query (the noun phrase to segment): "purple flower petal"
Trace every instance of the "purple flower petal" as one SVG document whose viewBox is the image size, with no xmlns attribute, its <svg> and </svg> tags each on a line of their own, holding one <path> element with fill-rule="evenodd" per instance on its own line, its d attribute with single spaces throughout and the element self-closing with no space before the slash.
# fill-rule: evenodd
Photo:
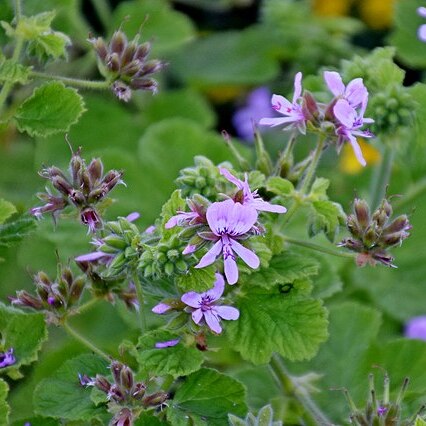
<svg viewBox="0 0 426 426">
<path fill-rule="evenodd" d="M 347 135 L 350 142 L 355 155 L 360 164 L 365 167 L 366 165 L 366 161 L 363 156 L 361 149 L 361 148 L 355 137 L 350 134 Z"/>
<path fill-rule="evenodd" d="M 288 210 L 283 206 L 274 204 L 272 204 L 261 199 L 256 199 L 258 200 L 254 200 L 251 204 L 252 207 L 259 211 L 263 211 L 277 213 L 284 213 Z"/>
<path fill-rule="evenodd" d="M 239 189 L 243 189 L 243 182 L 239 179 L 232 175 L 229 170 L 223 167 L 219 167 L 219 171 L 221 175 L 222 175 L 230 182 L 236 185 Z"/>
<path fill-rule="evenodd" d="M 334 106 L 333 111 L 335 116 L 344 126 L 348 128 L 352 128 L 354 124 L 356 117 L 356 111 L 349 104 L 345 99 L 339 99 Z"/>
<path fill-rule="evenodd" d="M 0 352 L 0 368 L 5 368 L 12 365 L 16 363 L 16 359 L 14 355 L 14 350 L 13 348 L 9 348 L 8 350 L 4 352 Z"/>
<path fill-rule="evenodd" d="M 235 240 L 232 240 L 232 248 L 241 258 L 247 265 L 254 269 L 258 268 L 260 264 L 260 261 L 257 255 L 252 251 L 248 249 Z"/>
<path fill-rule="evenodd" d="M 181 296 L 181 301 L 185 303 L 187 305 L 193 308 L 199 308 L 202 301 L 202 295 L 196 292 L 192 291 L 186 293 Z"/>
<path fill-rule="evenodd" d="M 421 41 L 426 42 L 426 24 L 422 24 L 418 29 L 417 33 L 418 37 Z"/>
<path fill-rule="evenodd" d="M 162 342 L 158 342 L 155 344 L 155 348 L 160 349 L 176 346 L 180 341 L 180 338 L 179 338 L 171 340 Z"/>
<path fill-rule="evenodd" d="M 90 262 L 101 259 L 102 258 L 109 257 L 109 255 L 103 252 L 92 252 L 82 255 L 81 255 L 75 258 L 75 261 L 80 262 Z"/>
<path fill-rule="evenodd" d="M 302 74 L 303 73 L 299 72 L 295 74 L 294 85 L 293 106 L 294 105 L 300 97 L 302 93 L 302 86 L 301 82 L 302 78 Z"/>
<path fill-rule="evenodd" d="M 140 214 L 137 212 L 133 212 L 129 214 L 125 219 L 130 222 L 132 222 L 136 220 L 140 217 Z"/>
<path fill-rule="evenodd" d="M 422 17 L 426 18 L 426 7 L 418 7 L 417 9 L 417 13 Z"/>
<path fill-rule="evenodd" d="M 221 333 L 222 329 L 220 325 L 218 317 L 214 314 L 214 309 L 204 312 L 204 317 L 207 324 L 210 329 L 216 333 L 219 334 Z"/>
<path fill-rule="evenodd" d="M 227 280 L 230 285 L 231 285 L 235 284 L 238 280 L 239 273 L 238 272 L 238 268 L 234 258 L 235 257 L 229 256 L 228 257 L 224 259 L 224 272 Z"/>
<path fill-rule="evenodd" d="M 360 106 L 363 103 L 365 98 L 368 97 L 368 92 L 366 88 L 363 83 L 363 78 L 356 78 L 350 82 L 346 88 L 345 93 L 345 98 L 353 108 Z"/>
<path fill-rule="evenodd" d="M 164 303 L 160 303 L 158 304 L 152 308 L 152 312 L 156 314 L 163 314 L 167 312 L 173 308 L 169 305 Z"/>
<path fill-rule="evenodd" d="M 198 264 L 193 267 L 195 268 L 202 268 L 207 266 L 213 263 L 222 251 L 222 241 L 218 240 L 213 246 L 200 260 Z"/>
<path fill-rule="evenodd" d="M 419 316 L 411 318 L 409 322 L 406 324 L 404 334 L 407 338 L 416 339 L 426 340 L 426 315 L 422 315 L 424 316 Z"/>
<path fill-rule="evenodd" d="M 225 282 L 223 277 L 221 274 L 217 273 L 215 274 L 216 280 L 213 287 L 213 288 L 205 292 L 202 296 L 207 296 L 212 302 L 218 300 L 222 295 L 224 291 L 225 286 Z"/>
<path fill-rule="evenodd" d="M 193 321 L 198 325 L 203 317 L 203 313 L 201 309 L 198 309 L 193 312 L 192 313 L 192 317 Z"/>
<path fill-rule="evenodd" d="M 219 317 L 223 318 L 225 320 L 237 320 L 239 317 L 239 310 L 233 307 L 229 306 L 216 306 L 215 309 Z"/>
<path fill-rule="evenodd" d="M 184 255 L 190 254 L 196 251 L 198 247 L 199 246 L 195 245 L 188 244 L 182 252 L 183 256 Z"/>
<path fill-rule="evenodd" d="M 324 79 L 329 89 L 335 97 L 340 96 L 344 95 L 345 87 L 340 76 L 338 72 L 329 71 L 325 71 L 324 74 Z"/>
<path fill-rule="evenodd" d="M 291 112 L 293 105 L 290 101 L 283 97 L 284 96 L 274 94 L 272 97 L 271 101 L 273 109 L 283 114 L 288 115 L 289 112 Z"/>
</svg>

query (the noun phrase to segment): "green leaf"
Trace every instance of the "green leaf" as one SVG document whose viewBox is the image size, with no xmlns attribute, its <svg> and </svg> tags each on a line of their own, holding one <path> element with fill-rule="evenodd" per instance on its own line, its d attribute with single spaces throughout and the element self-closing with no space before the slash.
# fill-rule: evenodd
<svg viewBox="0 0 426 426">
<path fill-rule="evenodd" d="M 198 370 L 203 362 L 203 357 L 202 352 L 193 347 L 187 347 L 182 340 L 175 346 L 158 349 L 154 347 L 157 342 L 165 342 L 179 338 L 179 336 L 166 330 L 154 330 L 139 338 L 137 346 L 136 358 L 141 368 L 149 374 L 160 375 L 171 375 L 175 377 L 187 375 Z"/>
<path fill-rule="evenodd" d="M 174 397 L 167 411 L 167 419 L 175 426 L 193 425 L 198 426 L 207 424 L 214 426 L 228 426 L 228 412 L 237 416 L 245 415 L 247 408 L 245 401 L 245 390 L 242 384 L 236 380 L 215 370 L 203 368 L 187 377 L 182 385 L 177 389 Z"/>
<path fill-rule="evenodd" d="M 293 297 L 278 292 L 272 293 L 256 292 L 252 286 L 250 294 L 239 298 L 236 305 L 240 312 L 240 320 L 231 322 L 227 327 L 227 333 L 231 346 L 242 354 L 243 358 L 257 364 L 265 363 L 269 361 L 273 353 L 277 352 L 292 361 L 312 358 L 317 352 L 320 344 L 328 338 L 327 327 L 327 311 L 322 305 L 321 301 L 309 298 Z"/>
<path fill-rule="evenodd" d="M 45 137 L 52 134 L 60 132 L 67 132 L 71 126 L 77 122 L 81 115 L 85 110 L 84 103 L 82 98 L 75 89 L 65 87 L 61 82 L 50 82 L 35 89 L 32 95 L 23 102 L 18 108 L 14 117 L 17 123 L 18 129 L 22 132 L 26 132 L 31 136 L 40 136 Z"/>
<path fill-rule="evenodd" d="M 418 15 L 416 11 L 418 7 L 424 4 L 418 0 L 406 0 L 395 4 L 395 14 L 394 31 L 390 37 L 390 43 L 394 45 L 397 49 L 398 58 L 411 67 L 416 68 L 424 68 L 426 65 L 426 44 L 418 39 L 417 31 L 420 26 L 425 23 L 424 18 Z"/>
<path fill-rule="evenodd" d="M 328 199 L 327 193 L 327 190 L 330 184 L 330 181 L 325 178 L 320 177 L 316 178 L 312 185 L 312 187 L 310 193 L 310 199 L 315 200 L 313 201 L 326 200 Z"/>
<path fill-rule="evenodd" d="M 89 354 L 84 354 L 67 361 L 56 371 L 52 377 L 41 381 L 36 388 L 34 392 L 34 405 L 36 414 L 48 417 L 61 418 L 69 420 L 87 420 L 97 416 L 106 411 L 105 407 L 96 407 L 91 399 L 91 391 L 80 385 L 78 374 L 85 374 L 90 377 L 94 377 L 97 374 L 106 374 L 108 365 L 106 361 L 95 355 Z"/>
<path fill-rule="evenodd" d="M 275 176 L 268 178 L 266 187 L 268 191 L 272 192 L 277 195 L 284 196 L 289 196 L 293 193 L 294 189 L 294 186 L 289 180 L 276 176 Z"/>
<path fill-rule="evenodd" d="M 178 211 L 184 211 L 187 209 L 185 200 L 181 197 L 181 190 L 175 190 L 170 197 L 170 199 L 164 204 L 162 208 L 161 215 L 162 220 L 161 223 L 162 235 L 162 239 L 167 241 L 172 235 L 176 234 L 181 229 L 176 227 L 169 229 L 165 228 L 165 224 L 168 222 L 171 217 L 176 215 Z"/>
<path fill-rule="evenodd" d="M 305 255 L 318 261 L 320 266 L 318 275 L 313 280 L 313 290 L 312 295 L 317 298 L 324 299 L 329 297 L 342 290 L 343 284 L 337 270 L 339 264 L 336 265 L 335 259 L 332 259 L 324 255 L 313 253 L 311 251 Z"/>
<path fill-rule="evenodd" d="M 184 275 L 180 275 L 176 277 L 176 283 L 180 289 L 184 292 L 193 291 L 200 293 L 204 292 L 212 288 L 214 284 L 215 280 L 215 276 L 216 268 L 213 264 L 209 266 L 204 268 L 192 268 Z"/>
<path fill-rule="evenodd" d="M 326 200 L 316 201 L 312 202 L 308 222 L 308 231 L 310 238 L 323 231 L 330 242 L 334 242 L 339 230 L 339 225 L 345 224 L 345 219 L 346 217 L 340 204 Z"/>
<path fill-rule="evenodd" d="M 134 426 L 163 426 L 166 424 L 169 424 L 164 421 L 165 420 L 160 419 L 154 415 L 146 412 L 142 412 L 142 413 L 134 423 Z"/>
<path fill-rule="evenodd" d="M 414 426 L 426 426 L 426 421 L 419 417 L 418 416 L 415 420 Z"/>
<path fill-rule="evenodd" d="M 152 47 L 154 55 L 161 54 L 175 50 L 182 45 L 194 37 L 195 29 L 190 19 L 185 15 L 174 10 L 166 0 L 139 0 L 133 1 L 122 2 L 114 12 L 113 28 L 118 28 L 125 22 L 124 29 L 129 38 L 140 32 L 142 22 L 144 23 L 142 31 L 143 38 L 147 40 L 153 39 Z"/>
<path fill-rule="evenodd" d="M 2 225 L 0 225 L 0 246 L 9 246 L 11 243 L 19 241 L 31 232 L 36 227 L 34 218 L 30 217 L 20 217 L 20 218 Z"/>
<path fill-rule="evenodd" d="M 2 368 L 0 372 L 8 374 L 15 377 L 19 376 L 19 367 L 30 364 L 38 359 L 38 353 L 47 337 L 47 331 L 44 314 L 38 313 L 25 313 L 17 309 L 0 304 L 0 332 L 4 349 L 14 348 L 16 363 L 8 367 Z"/>
<path fill-rule="evenodd" d="M 17 211 L 14 205 L 11 203 L 3 199 L 0 199 L 0 224 L 2 224 L 11 216 Z"/>
<path fill-rule="evenodd" d="M 18 63 L 11 59 L 6 59 L 0 52 L 0 82 L 4 83 L 6 82 L 15 84 L 17 83 L 22 84 L 26 84 L 28 81 L 31 68 Z"/>
<path fill-rule="evenodd" d="M 8 425 L 9 423 L 8 421 L 10 410 L 9 406 L 6 401 L 7 396 L 9 389 L 8 385 L 4 380 L 0 379 L 0 424 L 4 425 Z"/>
<path fill-rule="evenodd" d="M 307 278 L 314 275 L 317 275 L 319 270 L 319 262 L 314 258 L 306 255 L 306 254 L 293 251 L 286 251 L 278 256 L 274 256 L 269 263 L 269 267 L 263 267 L 259 270 L 246 277 L 244 282 L 248 285 L 253 285 L 267 288 L 271 288 L 279 284 L 283 284 L 292 283 L 297 280 Z"/>
<path fill-rule="evenodd" d="M 66 47 L 71 45 L 71 40 L 64 34 L 60 32 L 53 32 L 46 34 L 42 34 L 34 40 L 29 43 L 28 48 L 28 53 L 37 57 L 42 61 L 46 61 L 50 57 L 54 59 L 57 59 L 62 57 L 66 58 L 67 54 Z"/>
</svg>

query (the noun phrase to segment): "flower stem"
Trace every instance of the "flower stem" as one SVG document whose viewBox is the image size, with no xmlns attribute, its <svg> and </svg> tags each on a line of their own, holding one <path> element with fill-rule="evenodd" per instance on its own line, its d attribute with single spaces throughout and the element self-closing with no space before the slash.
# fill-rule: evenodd
<svg viewBox="0 0 426 426">
<path fill-rule="evenodd" d="M 331 425 L 332 423 L 324 414 L 306 392 L 302 391 L 299 391 L 298 386 L 292 379 L 283 363 L 282 359 L 278 354 L 274 354 L 270 363 L 270 367 L 283 392 L 286 396 L 290 396 L 296 399 L 305 412 L 305 416 L 306 424 L 314 426 L 319 425 Z"/>
<path fill-rule="evenodd" d="M 22 5 L 21 0 L 14 0 L 15 15 L 15 19 L 16 23 L 19 21 L 22 15 Z"/>
<path fill-rule="evenodd" d="M 95 297 L 91 299 L 78 307 L 76 313 L 80 314 L 88 310 L 94 305 L 99 302 L 99 299 Z"/>
<path fill-rule="evenodd" d="M 145 332 L 146 328 L 145 307 L 145 301 L 141 282 L 138 276 L 137 270 L 135 270 L 133 274 L 133 280 L 135 287 L 138 301 L 139 305 L 139 309 L 138 312 L 140 329 L 142 334 Z"/>
<path fill-rule="evenodd" d="M 34 77 L 50 80 L 56 80 L 61 81 L 71 86 L 82 88 L 91 89 L 105 89 L 109 88 L 110 84 L 109 82 L 105 80 L 101 81 L 97 81 L 80 79 L 62 76 L 46 74 L 42 72 L 32 71 L 31 74 Z"/>
<path fill-rule="evenodd" d="M 384 148 L 383 156 L 380 163 L 374 171 L 370 187 L 370 208 L 373 210 L 378 206 L 381 200 L 385 197 L 388 184 L 389 184 L 390 180 L 391 171 L 393 163 L 394 155 L 394 151 L 387 142 Z"/>
<path fill-rule="evenodd" d="M 71 336 L 89 349 L 109 362 L 111 361 L 111 357 L 96 346 L 90 341 L 88 340 L 74 329 L 75 328 L 71 327 L 67 321 L 64 321 L 63 326 L 67 333 Z"/>
<path fill-rule="evenodd" d="M 354 258 L 355 254 L 347 252 L 336 250 L 330 248 L 324 247 L 320 245 L 304 241 L 289 237 L 285 237 L 285 241 L 291 244 L 298 245 L 309 249 L 328 254 L 339 257 L 348 258 Z"/>
<path fill-rule="evenodd" d="M 300 191 L 303 194 L 307 194 L 314 176 L 316 170 L 324 147 L 325 139 L 325 135 L 320 135 L 317 146 L 314 152 L 311 162 L 303 179 Z"/>
</svg>

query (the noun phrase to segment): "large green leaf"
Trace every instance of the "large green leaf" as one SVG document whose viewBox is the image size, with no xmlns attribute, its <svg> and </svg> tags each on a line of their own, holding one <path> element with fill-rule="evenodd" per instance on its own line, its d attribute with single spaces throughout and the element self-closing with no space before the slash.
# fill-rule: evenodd
<svg viewBox="0 0 426 426">
<path fill-rule="evenodd" d="M 18 108 L 14 116 L 19 130 L 27 133 L 32 136 L 40 136 L 44 137 L 55 133 L 68 131 L 71 126 L 77 122 L 81 115 L 85 110 L 84 103 L 82 98 L 75 89 L 65 87 L 61 82 L 49 82 L 35 89 L 32 95 L 23 102 Z"/>
<path fill-rule="evenodd" d="M 228 425 L 228 412 L 241 417 L 246 414 L 247 408 L 245 401 L 245 390 L 242 384 L 236 380 L 215 370 L 203 368 L 187 377 L 182 385 L 177 389 L 173 399 L 167 411 L 168 420 L 175 426 L 194 425 L 199 426 L 207 424 L 215 426 L 224 426 Z"/>
<path fill-rule="evenodd" d="M 233 348 L 241 353 L 242 357 L 256 364 L 265 363 L 269 361 L 273 353 L 277 352 L 292 361 L 312 358 L 317 352 L 321 343 L 327 339 L 327 311 L 322 305 L 321 301 L 304 297 L 293 297 L 289 294 L 277 291 L 267 293 L 252 286 L 250 293 L 237 299 L 236 306 L 240 311 L 239 321 L 233 321 L 227 325 L 227 335 Z"/>
<path fill-rule="evenodd" d="M 183 275 L 179 275 L 176 279 L 176 283 L 180 289 L 184 292 L 194 291 L 200 293 L 204 292 L 212 288 L 216 279 L 215 275 L 216 269 L 214 265 L 202 268 L 190 268 L 188 272 Z"/>
<path fill-rule="evenodd" d="M 11 203 L 3 199 L 0 199 L 0 224 L 4 223 L 9 217 L 15 213 L 16 213 L 16 209 L 14 205 Z"/>
<path fill-rule="evenodd" d="M 28 234 L 36 227 L 35 223 L 35 219 L 32 217 L 20 217 L 15 220 L 2 225 L 0 225 L 0 246 L 9 246 L 11 243 L 19 241 L 25 237 Z"/>
<path fill-rule="evenodd" d="M 47 337 L 47 330 L 44 315 L 40 313 L 25 313 L 17 309 L 0 304 L 0 331 L 5 351 L 13 347 L 16 363 L 8 367 L 2 368 L 0 372 L 15 377 L 19 376 L 19 367 L 30 364 L 38 359 L 38 353 Z"/>
<path fill-rule="evenodd" d="M 4 380 L 0 379 L 0 424 L 5 425 L 9 424 L 8 420 L 9 416 L 10 409 L 9 406 L 6 401 L 7 396 L 9 389 L 8 385 L 7 384 Z"/>
<path fill-rule="evenodd" d="M 159 375 L 171 375 L 175 377 L 187 375 L 199 369 L 203 361 L 203 357 L 202 352 L 193 347 L 187 347 L 182 340 L 175 346 L 164 348 L 155 348 L 155 344 L 159 342 L 165 342 L 177 339 L 180 337 L 166 330 L 156 330 L 145 334 L 138 340 L 136 356 L 137 360 L 143 370 L 150 374 Z"/>
<path fill-rule="evenodd" d="M 91 391 L 80 384 L 78 373 L 93 377 L 97 374 L 105 375 L 108 371 L 108 366 L 107 362 L 95 355 L 88 354 L 84 354 L 65 362 L 62 367 L 57 370 L 51 378 L 45 379 L 40 382 L 34 391 L 34 405 L 36 414 L 47 417 L 61 418 L 69 420 L 85 420 L 93 418 L 105 411 L 104 407 L 95 406 L 91 399 Z"/>
</svg>

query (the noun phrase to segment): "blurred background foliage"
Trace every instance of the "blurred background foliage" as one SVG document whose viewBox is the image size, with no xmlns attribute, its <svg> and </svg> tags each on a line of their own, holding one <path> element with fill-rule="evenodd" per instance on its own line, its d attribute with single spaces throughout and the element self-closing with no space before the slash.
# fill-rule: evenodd
<svg viewBox="0 0 426 426">
<path fill-rule="evenodd" d="M 194 155 L 205 155 L 215 163 L 232 159 L 229 149 L 220 134 L 223 129 L 233 136 L 242 154 L 251 160 L 251 140 L 245 140 L 231 117 L 247 103 L 250 92 L 261 86 L 285 96 L 292 91 L 293 75 L 301 70 L 310 89 L 314 91 L 317 77 L 325 69 L 339 69 L 341 62 L 380 46 L 393 45 L 396 49 L 396 62 L 405 72 L 405 83 L 420 105 L 416 122 L 405 136 L 391 141 L 396 154 L 391 183 L 387 191 L 398 213 L 408 210 L 413 227 L 412 235 L 398 252 L 396 270 L 382 267 L 357 269 L 348 260 L 332 259 L 326 262 L 321 279 L 341 291 L 331 291 L 326 304 L 330 307 L 331 337 L 314 360 L 302 365 L 288 365 L 297 374 L 312 370 L 324 376 L 314 384 L 323 391 L 317 398 L 326 411 L 340 420 L 346 411 L 344 398 L 329 389 L 343 387 L 350 389 L 357 404 L 365 399 L 367 388 L 367 375 L 375 363 L 390 371 L 393 391 L 398 390 L 404 376 L 410 376 L 412 404 L 426 391 L 426 344 L 422 342 L 390 339 L 402 337 L 404 323 L 413 316 L 425 315 L 426 258 L 423 243 L 426 239 L 425 192 L 415 193 L 425 176 L 425 88 L 417 83 L 422 82 L 426 65 L 426 45 L 417 40 L 416 31 L 423 20 L 414 13 L 421 0 L 175 0 L 138 0 L 105 2 L 98 0 L 23 0 L 25 15 L 56 9 L 54 28 L 69 35 L 73 43 L 67 60 L 51 62 L 47 67 L 51 73 L 97 79 L 96 58 L 87 41 L 89 34 L 109 37 L 120 25 L 130 39 L 141 29 L 141 39 L 153 41 L 153 55 L 167 62 L 168 66 L 161 76 L 159 94 L 136 93 L 129 104 L 120 103 L 111 93 L 82 91 L 87 111 L 67 135 L 74 148 L 82 145 L 84 158 L 101 157 L 107 169 L 123 169 L 126 185 L 116 189 L 113 195 L 115 202 L 107 211 L 107 220 L 136 211 L 141 213 L 140 225 L 149 227 L 158 216 L 163 203 L 168 199 L 179 170 L 193 164 Z M 3 302 L 18 289 L 32 289 L 31 275 L 39 270 L 55 273 L 57 256 L 65 263 L 77 255 L 88 251 L 89 237 L 81 226 L 70 219 L 61 221 L 56 228 L 50 220 L 41 220 L 36 230 L 17 245 L 0 248 L 0 297 Z M 29 138 L 10 127 L 0 129 L 0 196 L 14 204 L 21 213 L 37 204 L 35 193 L 43 189 L 44 181 L 36 174 L 42 165 L 66 166 L 71 155 L 63 134 L 42 138 Z M 380 144 L 372 140 L 363 149 L 368 165 L 364 170 L 359 168 L 351 150 L 344 149 L 339 158 L 331 149 L 323 159 L 318 174 L 331 179 L 330 198 L 341 203 L 348 212 L 353 196 L 367 197 L 372 176 L 382 157 Z M 65 337 L 60 330 L 50 329 L 50 340 L 44 346 L 38 362 L 25 370 L 25 378 L 11 384 L 10 401 L 13 419 L 32 415 L 31 395 L 35 385 L 73 355 L 83 351 L 82 347 Z M 105 302 L 74 321 L 89 337 L 114 354 L 121 340 L 136 337 L 134 317 L 121 306 L 115 310 Z M 210 354 L 210 364 L 223 366 L 248 385 L 250 403 L 256 409 L 274 400 L 277 412 L 283 409 L 283 402 L 276 387 L 261 368 L 235 366 L 242 363 L 231 349 Z M 264 131 L 264 141 L 272 156 L 276 156 L 283 142 L 282 130 Z M 1 0 L 0 20 L 10 21 L 13 17 L 12 2 Z M 295 235 L 305 231 L 301 217 L 292 227 Z M 302 153 L 313 148 L 308 138 L 296 148 Z M 14 92 L 16 99 L 28 96 L 27 87 Z M 0 30 L 0 42 L 8 49 L 6 35 Z"/>
</svg>

